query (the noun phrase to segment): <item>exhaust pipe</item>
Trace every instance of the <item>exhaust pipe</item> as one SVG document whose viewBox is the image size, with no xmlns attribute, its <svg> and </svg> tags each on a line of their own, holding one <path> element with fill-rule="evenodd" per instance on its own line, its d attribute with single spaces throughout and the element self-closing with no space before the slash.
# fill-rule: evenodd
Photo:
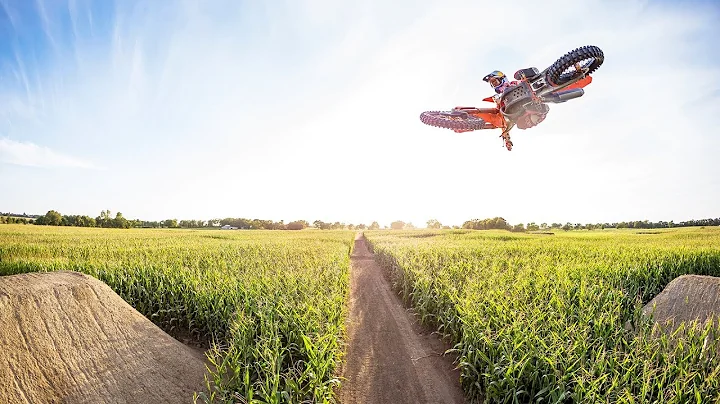
<svg viewBox="0 0 720 404">
<path fill-rule="evenodd" d="M 559 103 L 565 102 L 572 99 L 578 98 L 585 94 L 583 88 L 577 88 L 569 90 L 562 91 L 555 93 L 549 94 L 549 97 L 546 97 L 550 102 Z"/>
</svg>

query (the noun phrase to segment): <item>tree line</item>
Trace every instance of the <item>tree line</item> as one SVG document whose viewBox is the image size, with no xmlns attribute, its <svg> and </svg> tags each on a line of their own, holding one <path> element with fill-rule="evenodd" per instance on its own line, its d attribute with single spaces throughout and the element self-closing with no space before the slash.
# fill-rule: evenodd
<svg viewBox="0 0 720 404">
<path fill-rule="evenodd" d="M 59 226 L 118 228 L 216 228 L 227 226 L 238 229 L 253 230 L 300 230 L 311 227 L 324 230 L 338 229 L 360 230 L 365 229 L 379 229 L 380 225 L 376 221 L 368 226 L 364 224 L 347 224 L 339 222 L 325 222 L 318 219 L 311 224 L 304 220 L 299 220 L 288 222 L 259 219 L 233 218 L 202 220 L 186 220 L 168 219 L 157 221 L 148 221 L 136 219 L 127 219 L 119 211 L 113 216 L 111 210 L 104 210 L 95 218 L 85 215 L 64 215 L 54 209 L 43 215 L 34 215 L 34 220 L 26 218 L 0 216 L 0 223 L 14 223 Z"/>
<path fill-rule="evenodd" d="M 639 229 L 673 228 L 678 227 L 705 226 L 720 226 L 720 218 L 714 218 L 683 221 L 675 223 L 674 221 L 665 221 L 651 222 L 647 220 L 641 221 L 637 221 L 605 223 L 590 223 L 586 224 L 565 222 L 565 224 L 559 223 L 542 223 L 538 225 L 534 221 L 526 225 L 522 223 L 514 225 L 510 225 L 501 216 L 496 218 L 480 220 L 476 219 L 464 222 L 462 228 L 469 229 L 483 230 L 492 229 L 501 229 L 513 231 L 563 230 L 567 231 L 572 230 L 591 230 L 611 228 L 620 229 L 626 228 Z"/>
<path fill-rule="evenodd" d="M 24 218 L 33 219 L 39 216 L 40 215 L 29 215 L 25 213 L 19 214 L 20 213 L 4 212 L 0 212 L 0 216 L 9 217 Z"/>
<path fill-rule="evenodd" d="M 85 215 L 64 215 L 54 210 L 50 210 L 44 215 L 17 215 L 0 212 L 0 224 L 27 224 L 61 226 L 116 228 L 216 228 L 227 226 L 238 229 L 251 230 L 301 230 L 307 228 L 326 230 L 346 229 L 351 230 L 376 230 L 382 227 L 374 220 L 370 225 L 360 224 L 348 224 L 340 222 L 327 222 L 316 219 L 312 224 L 304 220 L 298 220 L 289 222 L 258 219 L 238 218 L 230 218 L 203 220 L 187 220 L 167 219 L 159 221 L 147 221 L 136 219 L 127 219 L 119 211 L 113 216 L 110 210 L 104 210 L 95 218 Z M 506 230 L 514 232 L 549 230 L 590 230 L 612 228 L 620 229 L 624 228 L 647 229 L 699 226 L 720 226 L 720 218 L 712 218 L 677 222 L 671 221 L 651 222 L 647 220 L 609 223 L 539 223 L 531 222 L 526 225 L 522 223 L 512 225 L 500 216 L 491 218 L 466 220 L 462 226 L 448 226 L 435 219 L 428 220 L 425 227 L 429 229 L 445 229 Z M 410 230 L 418 228 L 411 223 L 397 220 L 382 228 L 396 230 Z"/>
<path fill-rule="evenodd" d="M 0 224 L 28 224 L 32 222 L 32 219 L 20 217 L 8 216 L 0 216 Z"/>
<path fill-rule="evenodd" d="M 462 226 L 450 226 L 444 225 L 436 219 L 431 219 L 426 222 L 426 228 L 431 229 L 455 229 L 492 230 L 505 230 L 513 232 L 518 232 L 548 230 L 591 230 L 611 228 L 621 229 L 624 228 L 645 229 L 666 228 L 700 226 L 720 226 L 720 218 L 714 218 L 683 221 L 675 223 L 674 221 L 665 221 L 651 222 L 647 220 L 641 221 L 618 222 L 608 223 L 590 223 L 586 224 L 565 222 L 567 223 L 544 223 L 538 224 L 532 221 L 526 225 L 522 223 L 512 225 L 502 217 L 492 217 L 494 218 L 476 219 L 465 221 Z M 394 221 L 389 228 L 398 230 L 401 229 L 405 230 L 416 229 L 411 223 L 406 223 L 402 221 Z"/>
<path fill-rule="evenodd" d="M 86 215 L 64 215 L 54 210 L 50 210 L 44 215 L 37 217 L 34 222 L 35 225 L 65 226 L 86 227 L 121 228 L 125 228 L 138 227 L 139 220 L 129 220 L 124 217 L 121 212 L 117 212 L 114 218 L 109 210 L 103 210 L 100 215 L 94 218 Z"/>
</svg>

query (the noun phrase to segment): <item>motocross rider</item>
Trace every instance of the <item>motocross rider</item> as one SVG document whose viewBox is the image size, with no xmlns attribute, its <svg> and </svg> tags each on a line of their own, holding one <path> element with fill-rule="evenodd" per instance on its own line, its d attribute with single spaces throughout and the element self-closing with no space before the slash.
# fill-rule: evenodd
<svg viewBox="0 0 720 404">
<path fill-rule="evenodd" d="M 545 104 L 540 104 L 538 109 L 527 109 L 525 113 L 518 119 L 516 124 L 518 128 L 524 130 L 535 126 L 544 120 L 550 108 Z M 503 94 L 506 90 L 518 84 L 518 81 L 508 81 L 507 77 L 502 71 L 495 70 L 484 77 L 483 81 L 489 82 L 497 94 L 496 98 Z"/>
</svg>

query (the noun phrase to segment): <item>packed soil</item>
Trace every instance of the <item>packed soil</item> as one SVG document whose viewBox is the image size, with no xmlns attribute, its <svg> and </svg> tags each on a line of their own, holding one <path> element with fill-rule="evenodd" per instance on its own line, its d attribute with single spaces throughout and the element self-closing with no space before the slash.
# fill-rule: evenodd
<svg viewBox="0 0 720 404">
<path fill-rule="evenodd" d="M 0 277 L 0 403 L 193 403 L 193 393 L 204 389 L 205 362 L 203 353 L 184 345 L 168 335 L 124 301 L 105 284 L 92 277 L 75 272 L 60 271 L 45 273 L 34 273 Z"/>
<path fill-rule="evenodd" d="M 416 318 L 404 308 L 402 302 L 394 292 L 381 267 L 375 262 L 363 236 L 358 234 L 351 259 L 350 308 L 348 323 L 348 344 L 343 371 L 343 382 L 338 392 L 339 403 L 414 403 L 461 403 L 465 402 L 460 382 L 460 373 L 453 364 L 453 358 L 443 355 L 448 346 L 418 323 Z"/>
<path fill-rule="evenodd" d="M 688 323 L 696 320 L 702 324 L 711 318 L 720 316 L 720 278 L 711 276 L 691 275 L 682 275 L 670 282 L 665 289 L 649 302 L 643 309 L 643 313 L 647 315 L 652 314 L 655 321 L 664 325 L 668 325 L 672 328 L 682 322 Z"/>
</svg>

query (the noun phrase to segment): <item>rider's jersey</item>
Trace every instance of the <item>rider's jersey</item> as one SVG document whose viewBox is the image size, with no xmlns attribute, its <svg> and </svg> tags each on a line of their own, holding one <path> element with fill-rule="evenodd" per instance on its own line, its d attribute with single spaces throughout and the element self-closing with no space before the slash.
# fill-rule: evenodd
<svg viewBox="0 0 720 404">
<path fill-rule="evenodd" d="M 514 81 L 510 82 L 511 81 L 506 81 L 506 82 L 495 88 L 495 90 L 498 95 L 502 95 L 505 90 L 509 87 L 514 85 L 517 84 L 517 81 Z"/>
<path fill-rule="evenodd" d="M 492 97 L 496 103 L 497 103 L 507 88 L 517 85 L 519 83 L 516 81 L 506 81 L 506 82 L 496 88 L 495 89 L 495 90 L 497 94 Z"/>
</svg>

